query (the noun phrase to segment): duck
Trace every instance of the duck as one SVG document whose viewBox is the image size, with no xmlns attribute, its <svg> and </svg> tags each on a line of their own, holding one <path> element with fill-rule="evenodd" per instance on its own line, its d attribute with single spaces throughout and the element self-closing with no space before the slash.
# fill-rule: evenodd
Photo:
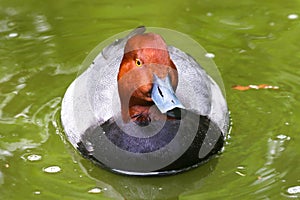
<svg viewBox="0 0 300 200">
<path fill-rule="evenodd" d="M 193 169 L 206 162 L 215 155 L 222 151 L 229 128 L 229 112 L 225 98 L 217 83 L 213 80 L 193 57 L 177 48 L 167 44 L 160 34 L 146 31 L 146 27 L 142 26 L 135 29 L 122 38 L 117 39 L 109 45 L 104 47 L 86 70 L 75 79 L 68 88 L 62 100 L 61 121 L 68 140 L 74 148 L 78 150 L 82 156 L 103 168 L 118 174 L 147 176 L 158 175 L 169 175 L 179 173 Z"/>
</svg>

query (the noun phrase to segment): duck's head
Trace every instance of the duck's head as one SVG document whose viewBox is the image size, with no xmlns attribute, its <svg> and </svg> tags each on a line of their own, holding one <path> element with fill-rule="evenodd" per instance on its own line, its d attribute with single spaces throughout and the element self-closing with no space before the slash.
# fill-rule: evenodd
<svg viewBox="0 0 300 200">
<path fill-rule="evenodd" d="M 175 95 L 174 90 L 175 92 L 178 82 L 178 75 L 176 67 L 170 58 L 166 44 L 160 35 L 152 33 L 146 33 L 144 34 L 139 34 L 132 37 L 128 40 L 125 47 L 122 61 L 120 65 L 118 76 L 118 89 L 121 103 L 122 117 L 125 122 L 128 122 L 130 119 L 134 121 L 136 120 L 148 123 L 150 119 L 149 114 L 152 113 L 148 110 L 154 103 L 162 115 L 176 108 L 184 108 L 183 106 Z"/>
</svg>

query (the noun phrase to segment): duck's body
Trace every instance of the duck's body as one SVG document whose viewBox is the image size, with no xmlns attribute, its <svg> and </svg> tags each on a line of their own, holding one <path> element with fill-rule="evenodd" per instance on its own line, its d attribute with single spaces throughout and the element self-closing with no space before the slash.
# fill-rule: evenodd
<svg viewBox="0 0 300 200">
<path fill-rule="evenodd" d="M 142 49 L 143 55 L 148 55 L 151 48 L 144 48 L 145 44 L 134 42 L 144 35 L 144 28 L 138 28 L 126 37 L 117 41 L 104 49 L 97 57 L 89 68 L 72 83 L 65 95 L 62 105 L 62 122 L 69 140 L 75 148 L 79 149 L 81 153 L 103 166 L 113 171 L 121 173 L 146 175 L 172 173 L 183 171 L 206 160 L 209 156 L 220 150 L 227 132 L 228 124 L 228 112 L 226 102 L 218 86 L 206 73 L 193 58 L 176 48 L 160 43 L 154 52 L 161 55 L 168 53 L 166 61 L 160 59 L 150 62 L 166 66 L 166 69 L 151 64 L 151 74 L 149 71 L 128 75 L 135 70 L 127 66 L 129 60 L 135 62 L 140 61 L 146 63 L 146 59 L 141 57 L 133 59 L 129 52 L 140 55 Z M 151 94 L 153 90 L 153 72 L 159 79 L 165 79 L 169 75 L 171 88 L 176 92 L 176 97 L 184 107 L 178 106 L 185 113 L 179 117 L 172 117 L 168 115 L 169 110 L 164 111 L 164 107 L 160 105 L 156 106 L 157 102 Z M 154 33 L 151 37 L 158 37 Z M 130 40 L 134 44 L 129 46 Z M 143 46 L 135 46 L 136 43 Z M 136 85 L 132 87 L 131 82 Z"/>
</svg>

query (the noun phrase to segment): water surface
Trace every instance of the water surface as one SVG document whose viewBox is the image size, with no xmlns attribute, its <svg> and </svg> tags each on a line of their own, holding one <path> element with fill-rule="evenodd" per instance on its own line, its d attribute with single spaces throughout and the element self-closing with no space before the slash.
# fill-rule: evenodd
<svg viewBox="0 0 300 200">
<path fill-rule="evenodd" d="M 300 34 L 300 0 L 283 1 L 261 1 L 256 0 L 236 1 L 207 0 L 201 1 L 176 1 L 172 3 L 157 1 L 144 2 L 140 1 L 94 1 L 64 0 L 56 2 L 46 0 L 42 1 L 32 0 L 24 2 L 8 0 L 1 0 L 0 9 L 0 199 L 196 199 L 283 199 L 300 197 L 300 147 L 300 129 L 297 123 L 300 119 L 300 94 L 299 90 L 300 76 Z M 188 34 L 210 52 L 222 75 L 233 122 L 232 131 L 223 153 L 201 167 L 186 173 L 174 176 L 159 178 L 140 178 L 115 175 L 101 169 L 81 157 L 66 140 L 60 122 L 60 108 L 62 98 L 67 87 L 76 77 L 82 62 L 88 53 L 99 43 L 108 37 L 140 25 L 169 28 Z M 251 90 L 242 92 L 231 89 L 235 84 L 245 85 L 262 83 L 279 86 L 279 90 Z"/>
</svg>

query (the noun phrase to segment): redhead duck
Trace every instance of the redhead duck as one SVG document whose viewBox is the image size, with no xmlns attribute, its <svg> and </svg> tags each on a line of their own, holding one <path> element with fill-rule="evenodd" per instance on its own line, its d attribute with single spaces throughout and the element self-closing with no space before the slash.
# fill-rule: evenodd
<svg viewBox="0 0 300 200">
<path fill-rule="evenodd" d="M 113 172 L 130 175 L 161 175 L 179 173 L 196 167 L 206 161 L 221 150 L 228 130 L 228 111 L 226 102 L 220 89 L 215 82 L 191 56 L 172 46 L 168 46 L 164 40 L 159 34 L 151 33 L 145 33 L 145 27 L 139 27 L 123 38 L 117 40 L 103 49 L 94 60 L 88 69 L 81 74 L 68 88 L 62 102 L 61 121 L 69 141 L 82 155 L 99 165 Z"/>
</svg>

